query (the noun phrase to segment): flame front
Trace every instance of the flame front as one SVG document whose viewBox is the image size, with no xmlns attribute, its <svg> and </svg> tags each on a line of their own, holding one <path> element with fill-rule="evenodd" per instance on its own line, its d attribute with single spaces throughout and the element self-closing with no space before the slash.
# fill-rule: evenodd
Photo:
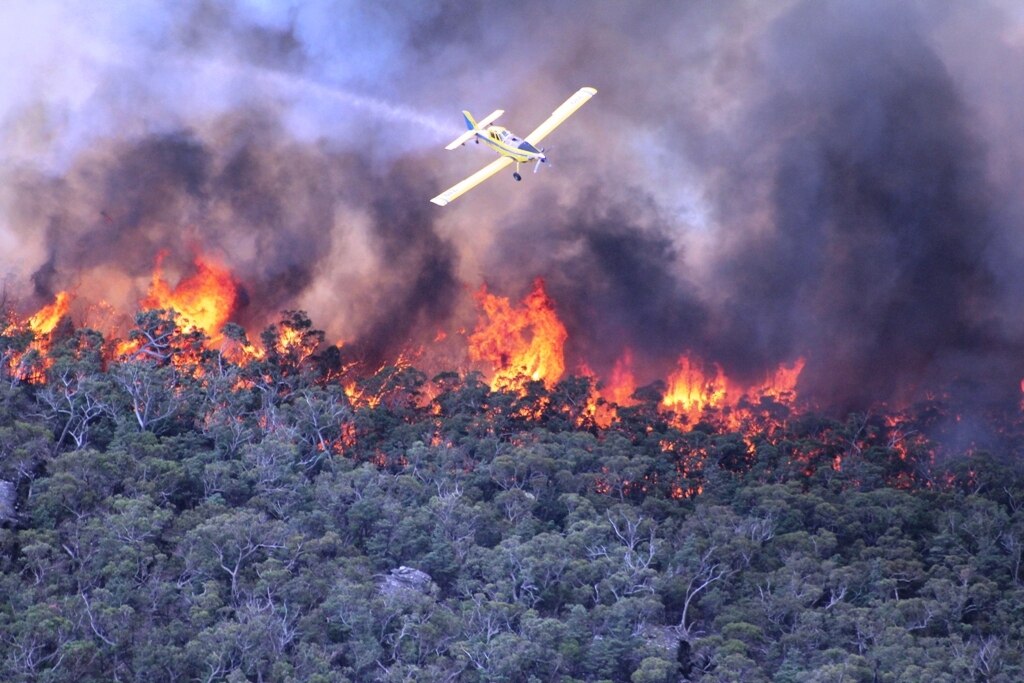
<svg viewBox="0 0 1024 683">
<path fill-rule="evenodd" d="M 780 365 L 772 375 L 759 387 L 750 394 L 752 395 L 769 397 L 779 401 L 790 402 L 795 399 L 797 383 L 805 365 L 805 359 L 800 357 L 790 366 Z"/>
<path fill-rule="evenodd" d="M 936 461 L 936 448 L 908 414 L 860 418 L 866 421 L 850 436 L 830 424 L 818 427 L 812 438 L 792 440 L 794 425 L 803 430 L 796 407 L 796 390 L 806 363 L 802 357 L 767 372 L 760 382 L 741 382 L 727 376 L 724 367 L 687 352 L 678 358 L 659 405 L 651 403 L 652 390 L 636 393 L 637 379 L 650 382 L 650 359 L 640 358 L 635 368 L 633 350 L 625 347 L 604 379 L 590 369 L 584 359 L 574 359 L 578 381 L 555 386 L 567 371 L 564 348 L 568 335 L 540 278 L 517 305 L 482 288 L 476 296 L 480 317 L 465 350 L 472 361 L 488 364 L 490 389 L 510 394 L 505 400 L 478 399 L 475 379 L 466 405 L 455 399 L 459 411 L 471 406 L 485 417 L 496 415 L 508 426 L 525 429 L 528 423 L 566 425 L 602 436 L 608 430 L 644 435 L 669 464 L 639 475 L 603 469 L 593 488 L 608 495 L 641 496 L 659 488 L 675 500 L 701 495 L 709 467 L 747 473 L 763 457 L 761 476 L 812 476 L 819 472 L 850 473 L 843 460 L 848 454 L 884 450 L 894 471 L 885 480 L 893 486 L 950 486 L 953 480 L 927 474 Z M 193 271 L 172 288 L 164 277 L 159 257 L 144 306 L 176 310 L 180 328 L 202 330 L 209 339 L 184 334 L 172 338 L 172 375 L 206 381 L 210 358 L 216 357 L 221 376 L 231 379 L 230 364 L 238 365 L 230 391 L 254 391 L 257 384 L 287 393 L 292 379 L 340 385 L 346 396 L 326 425 L 318 426 L 316 451 L 370 459 L 377 466 L 405 467 L 403 458 L 393 459 L 374 443 L 375 436 L 352 418 L 355 410 L 398 410 L 405 420 L 436 419 L 427 437 L 434 448 L 453 443 L 451 434 L 443 433 L 443 423 L 459 381 L 440 375 L 429 384 L 418 378 L 413 364 L 420 352 L 388 360 L 369 376 L 363 375 L 359 360 L 339 354 L 320 354 L 324 337 L 300 311 L 266 329 L 256 344 L 237 334 L 218 342 L 221 328 L 233 312 L 237 298 L 235 280 L 227 270 L 199 257 Z M 39 384 L 52 380 L 51 339 L 73 339 L 60 322 L 69 311 L 72 295 L 62 291 L 54 301 L 27 318 L 13 318 L 5 329 L 7 346 L 0 349 L 0 368 L 10 380 Z M 138 335 L 117 347 L 113 359 L 139 351 Z M 717 445 L 707 434 L 729 432 L 740 436 Z M 220 355 L 194 352 L 203 344 L 219 344 Z M 273 416 L 268 413 L 258 416 L 262 429 L 273 429 Z M 523 381 L 543 382 L 527 390 Z M 443 329 L 434 343 L 446 341 Z"/>
<path fill-rule="evenodd" d="M 44 307 L 28 319 L 27 325 L 37 336 L 46 335 L 53 331 L 60 320 L 67 314 L 71 300 L 70 293 L 61 290 L 56 296 L 54 302 Z"/>
<path fill-rule="evenodd" d="M 232 314 L 237 300 L 237 289 L 230 271 L 198 255 L 194 260 L 195 273 L 183 279 L 172 289 L 163 276 L 162 266 L 163 254 L 159 254 L 148 294 L 141 302 L 142 307 L 148 309 L 173 309 L 177 314 L 178 324 L 185 330 L 199 329 L 215 342 L 221 340 L 221 330 Z"/>
<path fill-rule="evenodd" d="M 490 381 L 492 389 L 513 386 L 524 377 L 551 386 L 561 378 L 565 370 L 564 345 L 568 335 L 554 308 L 554 303 L 546 293 L 543 279 L 537 278 L 531 291 L 517 307 L 513 307 L 507 298 L 490 294 L 484 286 L 475 297 L 483 314 L 474 332 L 469 338 L 469 355 L 472 360 L 490 362 L 494 373 Z"/>
<path fill-rule="evenodd" d="M 54 301 L 42 308 L 23 322 L 15 321 L 5 327 L 2 333 L 9 334 L 26 329 L 32 332 L 33 339 L 27 348 L 18 351 L 8 350 L 3 354 L 8 367 L 15 377 L 34 383 L 45 382 L 45 372 L 52 364 L 52 359 L 47 356 L 50 349 L 50 335 L 64 316 L 68 313 L 72 296 L 66 291 L 61 291 L 55 297 Z"/>
<path fill-rule="evenodd" d="M 620 406 L 626 406 L 633 403 L 632 396 L 636 389 L 636 382 L 633 370 L 633 354 L 631 349 L 627 347 L 615 362 L 606 386 L 602 390 L 602 396 L 608 401 Z"/>
<path fill-rule="evenodd" d="M 708 372 L 704 364 L 687 353 L 679 358 L 677 370 L 668 377 L 668 387 L 661 404 L 687 419 L 690 423 L 697 421 L 706 410 L 720 411 L 727 408 L 736 408 L 743 396 L 754 399 L 768 398 L 785 403 L 793 403 L 796 398 L 796 386 L 805 364 L 805 359 L 799 357 L 791 366 L 781 365 L 761 383 L 746 388 L 730 382 L 719 364 L 712 364 L 713 372 Z"/>
<path fill-rule="evenodd" d="M 685 354 L 679 358 L 677 370 L 668 379 L 668 388 L 662 401 L 664 405 L 687 417 L 692 421 L 696 420 L 705 409 L 723 407 L 728 393 L 727 381 L 721 367 L 715 364 L 713 375 L 706 373 L 701 364 Z"/>
</svg>

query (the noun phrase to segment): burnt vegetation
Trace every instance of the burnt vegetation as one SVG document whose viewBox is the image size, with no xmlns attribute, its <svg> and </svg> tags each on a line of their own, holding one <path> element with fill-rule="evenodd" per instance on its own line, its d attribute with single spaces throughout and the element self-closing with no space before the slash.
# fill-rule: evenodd
<svg viewBox="0 0 1024 683">
<path fill-rule="evenodd" d="M 43 337 L 12 323 L 0 336 L 0 678 L 9 681 L 738 681 L 1015 681 L 1023 676 L 1024 470 L 1018 456 L 1024 428 L 1019 409 L 987 417 L 985 430 L 939 399 L 902 410 L 850 414 L 840 420 L 766 397 L 683 421 L 664 409 L 658 384 L 637 389 L 633 404 L 609 413 L 589 377 L 569 377 L 551 386 L 526 380 L 495 391 L 476 373 L 446 372 L 430 377 L 406 362 L 369 371 L 349 364 L 300 311 L 265 329 L 259 354 L 241 328 L 228 325 L 221 345 L 179 327 L 172 312 L 139 313 L 127 347 L 64 321 Z"/>
</svg>

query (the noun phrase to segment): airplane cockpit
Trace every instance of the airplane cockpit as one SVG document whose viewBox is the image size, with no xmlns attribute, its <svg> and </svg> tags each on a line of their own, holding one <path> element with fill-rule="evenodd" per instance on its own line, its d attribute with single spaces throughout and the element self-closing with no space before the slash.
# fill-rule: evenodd
<svg viewBox="0 0 1024 683">
<path fill-rule="evenodd" d="M 489 137 L 496 142 L 500 142 L 504 144 L 530 153 L 539 154 L 540 150 L 533 145 L 517 137 L 509 130 L 499 126 L 493 126 L 488 129 Z"/>
<path fill-rule="evenodd" d="M 491 139 L 508 144 L 518 143 L 520 140 L 507 129 L 497 126 L 492 126 L 489 130 Z"/>
</svg>

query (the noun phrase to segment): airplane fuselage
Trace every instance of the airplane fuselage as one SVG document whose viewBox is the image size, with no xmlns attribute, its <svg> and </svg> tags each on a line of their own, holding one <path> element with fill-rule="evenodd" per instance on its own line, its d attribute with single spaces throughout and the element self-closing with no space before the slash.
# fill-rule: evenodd
<svg viewBox="0 0 1024 683">
<path fill-rule="evenodd" d="M 596 89 L 588 86 L 580 89 L 555 110 L 548 118 L 524 138 L 519 138 L 503 127 L 490 124 L 503 114 L 504 110 L 498 109 L 477 122 L 468 110 L 461 110 L 466 130 L 444 148 L 449 151 L 454 150 L 472 140 L 482 142 L 498 154 L 499 158 L 492 161 L 484 167 L 430 200 L 433 204 L 444 206 L 474 187 L 514 163 L 516 167 L 512 177 L 517 181 L 521 181 L 520 164 L 534 162 L 534 173 L 547 161 L 545 150 L 536 146 L 548 135 L 596 93 Z"/>
<path fill-rule="evenodd" d="M 475 136 L 478 142 L 482 142 L 490 147 L 500 155 L 512 158 L 516 163 L 525 163 L 545 158 L 543 152 L 530 143 L 514 135 L 507 129 L 500 126 L 490 126 L 485 129 L 477 131 Z"/>
</svg>

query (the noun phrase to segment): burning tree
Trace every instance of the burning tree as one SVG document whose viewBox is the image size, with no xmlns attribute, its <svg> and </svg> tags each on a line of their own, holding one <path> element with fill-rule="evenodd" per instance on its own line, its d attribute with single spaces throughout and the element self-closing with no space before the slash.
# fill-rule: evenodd
<svg viewBox="0 0 1024 683">
<path fill-rule="evenodd" d="M 10 319 L 2 338 L 8 359 L 4 400 L 19 407 L 0 418 L 0 478 L 15 490 L 20 543 L 15 572 L 0 577 L 12 589 L 12 609 L 0 610 L 0 670 L 16 679 L 66 667 L 76 672 L 150 672 L 148 662 L 122 656 L 143 639 L 164 642 L 154 661 L 193 677 L 241 674 L 269 679 L 283 661 L 305 678 L 339 663 L 355 679 L 372 679 L 379 671 L 440 677 L 470 672 L 626 680 L 642 676 L 745 676 L 754 671 L 830 670 L 840 658 L 852 672 L 885 660 L 887 643 L 898 634 L 915 666 L 1017 671 L 1024 658 L 1001 633 L 1007 616 L 995 595 L 1020 588 L 1020 471 L 1012 458 L 1024 434 L 1021 416 L 1012 413 L 988 443 L 959 442 L 957 414 L 943 401 L 829 418 L 797 400 L 802 360 L 782 366 L 757 382 L 733 382 L 722 367 L 684 353 L 667 379 L 637 388 L 627 350 L 606 384 L 590 369 L 569 370 L 567 329 L 540 281 L 518 305 L 482 290 L 478 326 L 466 336 L 466 366 L 428 376 L 416 364 L 431 359 L 428 348 L 371 369 L 346 346 L 331 345 L 302 311 L 287 311 L 253 340 L 232 318 L 237 297 L 185 295 L 198 281 L 233 282 L 199 265 L 173 288 L 160 277 L 122 339 L 72 324 L 73 312 Z M 381 592 L 374 574 L 415 563 L 428 588 Z M 770 642 L 810 643 L 798 666 Z"/>
</svg>

